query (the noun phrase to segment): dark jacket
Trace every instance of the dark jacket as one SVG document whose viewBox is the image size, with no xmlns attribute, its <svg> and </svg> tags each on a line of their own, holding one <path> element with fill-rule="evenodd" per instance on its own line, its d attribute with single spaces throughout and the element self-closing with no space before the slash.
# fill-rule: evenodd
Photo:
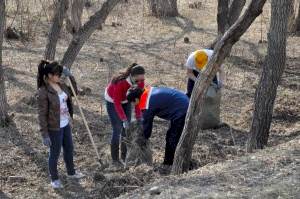
<svg viewBox="0 0 300 199">
<path fill-rule="evenodd" d="M 40 129 L 41 135 L 44 137 L 48 136 L 49 131 L 56 131 L 60 130 L 60 106 L 59 97 L 56 91 L 48 84 L 45 85 L 38 89 L 38 118 Z M 62 90 L 66 93 L 68 97 L 67 104 L 70 116 L 73 117 L 73 112 L 72 93 L 71 89 L 65 84 L 61 82 L 60 86 Z M 75 90 L 77 90 L 76 87 Z"/>
<path fill-rule="evenodd" d="M 186 115 L 189 104 L 189 98 L 182 92 L 175 89 L 160 87 L 152 87 L 148 97 L 149 97 L 148 101 L 149 101 L 148 107 L 143 111 L 143 115 L 144 123 L 143 121 L 144 131 L 144 136 L 148 139 L 151 135 L 154 117 L 157 116 L 163 119 L 175 122 L 180 119 Z"/>
</svg>

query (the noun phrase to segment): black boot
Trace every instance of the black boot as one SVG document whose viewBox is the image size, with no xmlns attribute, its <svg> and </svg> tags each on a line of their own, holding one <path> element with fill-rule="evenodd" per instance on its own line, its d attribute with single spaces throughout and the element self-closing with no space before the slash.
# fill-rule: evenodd
<svg viewBox="0 0 300 199">
<path fill-rule="evenodd" d="M 127 148 L 124 138 L 122 138 L 121 145 L 121 159 L 124 163 L 126 158 L 127 152 Z"/>
<path fill-rule="evenodd" d="M 115 166 L 122 166 L 124 165 L 120 162 L 119 157 L 119 144 L 111 144 L 111 151 L 112 165 Z"/>
<path fill-rule="evenodd" d="M 163 164 L 165 165 L 169 165 L 170 167 L 173 163 L 174 158 L 175 150 L 172 149 L 169 144 L 166 144 L 165 151 L 164 161 Z"/>
</svg>

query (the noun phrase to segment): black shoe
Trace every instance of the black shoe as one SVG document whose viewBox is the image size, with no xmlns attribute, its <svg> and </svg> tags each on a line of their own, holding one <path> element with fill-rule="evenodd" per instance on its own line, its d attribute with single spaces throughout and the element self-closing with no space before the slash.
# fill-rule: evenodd
<svg viewBox="0 0 300 199">
<path fill-rule="evenodd" d="M 169 175 L 170 174 L 172 169 L 172 165 L 161 164 L 163 165 L 159 166 L 158 171 L 160 174 L 161 175 Z"/>
</svg>

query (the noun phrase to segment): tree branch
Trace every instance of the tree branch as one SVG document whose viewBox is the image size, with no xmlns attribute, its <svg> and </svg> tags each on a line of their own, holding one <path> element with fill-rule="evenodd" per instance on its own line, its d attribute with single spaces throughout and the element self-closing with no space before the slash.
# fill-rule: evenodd
<svg viewBox="0 0 300 199">
<path fill-rule="evenodd" d="M 66 66 L 70 68 L 73 63 L 85 42 L 89 39 L 93 32 L 98 28 L 102 26 L 102 25 L 105 21 L 107 17 L 112 10 L 121 0 L 106 0 L 103 4 L 99 11 L 97 11 L 94 15 L 90 17 L 89 21 L 86 22 L 83 27 L 80 28 L 78 32 L 74 35 L 72 40 L 69 46 L 62 59 L 61 64 Z"/>
</svg>

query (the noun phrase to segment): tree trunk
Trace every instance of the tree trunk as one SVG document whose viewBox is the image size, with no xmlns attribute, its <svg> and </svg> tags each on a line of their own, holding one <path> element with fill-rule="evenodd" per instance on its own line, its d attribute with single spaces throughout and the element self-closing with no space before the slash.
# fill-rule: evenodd
<svg viewBox="0 0 300 199">
<path fill-rule="evenodd" d="M 222 36 L 226 31 L 228 28 L 228 11 L 229 0 L 218 0 L 218 11 L 217 16 L 218 32 L 218 36 Z"/>
<path fill-rule="evenodd" d="M 6 125 L 6 124 L 8 120 L 8 107 L 5 88 L 4 74 L 4 70 L 2 64 L 2 48 L 4 35 L 5 23 L 6 20 L 5 15 L 5 0 L 0 0 L 0 126 Z"/>
<path fill-rule="evenodd" d="M 254 115 L 253 118 L 250 132 L 251 132 L 247 148 L 249 152 L 256 148 L 262 149 L 267 144 L 272 117 L 273 109 L 279 83 L 285 68 L 286 54 L 286 46 L 287 30 L 289 14 L 289 9 L 291 8 L 291 4 L 292 0 L 272 0 L 271 5 L 271 15 L 270 30 L 268 36 L 268 54 L 265 61 L 263 68 L 262 75 L 260 79 L 259 85 L 256 91 Z"/>
<path fill-rule="evenodd" d="M 296 15 L 295 17 L 296 13 L 294 7 L 295 6 L 292 6 L 292 10 L 291 8 L 289 12 L 288 25 L 288 30 L 290 33 L 295 32 L 295 23 Z M 295 4 L 295 0 L 290 0 L 292 1 L 292 5 L 296 5 Z"/>
<path fill-rule="evenodd" d="M 291 4 L 293 5 L 291 9 L 290 8 L 288 23 L 288 32 L 291 33 L 295 33 L 300 32 L 300 1 L 298 4 L 298 1 L 292 0 L 292 2 Z M 298 14 L 297 11 L 297 7 L 298 9 Z"/>
<path fill-rule="evenodd" d="M 177 4 L 177 0 L 148 0 L 149 7 L 152 15 L 156 16 L 157 17 L 174 17 L 179 15 L 178 10 Z"/>
<path fill-rule="evenodd" d="M 236 22 L 240 15 L 242 11 L 244 6 L 245 6 L 246 0 L 233 0 L 230 5 L 229 11 L 228 14 L 228 23 L 229 27 L 233 25 Z"/>
<path fill-rule="evenodd" d="M 218 31 L 218 35 L 215 39 L 208 47 L 209 48 L 214 48 L 214 47 L 219 40 L 220 40 L 223 35 L 228 29 L 230 27 L 234 24 L 239 17 L 241 13 L 246 2 L 246 0 L 234 0 L 230 2 L 229 0 L 218 0 L 218 10 L 217 17 Z"/>
<path fill-rule="evenodd" d="M 70 20 L 68 16 L 66 19 L 66 23 L 67 31 L 71 33 L 72 34 L 74 34 L 78 32 L 80 27 L 82 26 L 81 20 L 85 3 L 85 0 L 72 0 L 71 3 L 70 18 Z"/>
<path fill-rule="evenodd" d="M 199 116 L 201 115 L 203 108 L 205 93 L 206 93 L 210 83 L 216 74 L 225 58 L 230 54 L 233 45 L 238 41 L 245 31 L 249 28 L 252 23 L 262 12 L 263 5 L 265 4 L 266 0 L 252 0 L 249 6 L 244 14 L 226 33 L 216 45 L 212 59 L 210 60 L 206 69 L 197 80 L 195 84 L 194 90 L 191 97 L 190 104 L 188 110 L 184 129 L 177 147 L 173 164 L 172 171 L 173 174 L 180 174 L 188 170 L 192 154 L 192 150 L 198 133 L 200 129 L 199 122 Z"/>
<path fill-rule="evenodd" d="M 54 60 L 55 58 L 56 47 L 59 37 L 63 23 L 64 18 L 67 10 L 68 8 L 68 0 L 59 0 L 57 3 L 56 10 L 54 15 L 53 20 L 48 37 L 48 39 L 45 51 L 44 58 L 44 59 L 49 60 Z"/>
<path fill-rule="evenodd" d="M 103 4 L 101 8 L 92 16 L 90 17 L 89 21 L 86 22 L 83 27 L 80 28 L 78 32 L 74 35 L 72 40 L 66 52 L 65 53 L 63 58 L 61 64 L 66 66 L 70 68 L 85 42 L 89 39 L 93 32 L 103 24 L 111 11 L 121 0 L 106 0 Z"/>
<path fill-rule="evenodd" d="M 296 33 L 297 32 L 300 32 L 300 4 L 299 2 L 298 14 L 295 20 L 294 26 L 296 27 L 294 28 Z"/>
</svg>

